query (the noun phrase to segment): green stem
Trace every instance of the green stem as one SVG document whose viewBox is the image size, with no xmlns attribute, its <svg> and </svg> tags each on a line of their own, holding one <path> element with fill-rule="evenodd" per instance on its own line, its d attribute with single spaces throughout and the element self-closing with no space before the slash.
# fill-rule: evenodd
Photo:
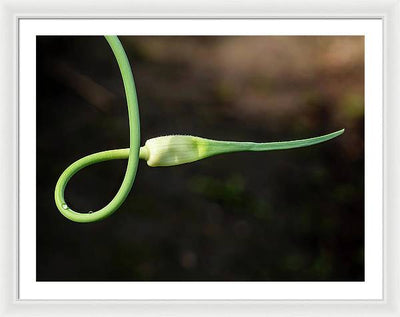
<svg viewBox="0 0 400 317">
<path fill-rule="evenodd" d="M 103 152 L 87 156 L 75 162 L 71 165 L 63 172 L 58 181 L 55 188 L 55 201 L 58 209 L 64 216 L 73 221 L 85 223 L 97 221 L 107 217 L 117 210 L 120 205 L 124 202 L 129 193 L 134 182 L 137 170 L 139 158 L 140 138 L 140 125 L 138 104 L 133 76 L 129 62 L 125 52 L 117 36 L 105 36 L 114 54 L 119 66 L 124 85 L 127 102 L 130 132 L 130 150 L 116 150 Z M 66 203 L 64 197 L 64 191 L 67 184 L 71 177 L 83 168 L 89 165 L 106 160 L 126 158 L 128 156 L 128 162 L 126 172 L 122 183 L 115 197 L 104 207 L 97 211 L 89 213 L 80 213 L 72 210 Z"/>
</svg>

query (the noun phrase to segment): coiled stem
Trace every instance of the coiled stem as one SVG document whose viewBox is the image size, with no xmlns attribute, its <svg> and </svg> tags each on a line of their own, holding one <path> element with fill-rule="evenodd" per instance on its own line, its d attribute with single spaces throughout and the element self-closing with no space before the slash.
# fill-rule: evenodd
<svg viewBox="0 0 400 317">
<path fill-rule="evenodd" d="M 55 188 L 55 202 L 59 210 L 64 216 L 73 221 L 82 223 L 98 221 L 107 217 L 114 213 L 125 200 L 129 193 L 134 182 L 137 170 L 139 158 L 140 140 L 140 124 L 138 104 L 134 80 L 130 65 L 124 49 L 117 36 L 105 36 L 114 54 L 119 66 L 124 85 L 127 102 L 129 120 L 130 138 L 130 148 L 127 150 L 115 150 L 102 152 L 90 155 L 76 161 L 65 170 L 59 178 Z M 73 210 L 66 203 L 64 197 L 64 191 L 67 184 L 71 177 L 84 167 L 107 160 L 120 159 L 125 158 L 128 150 L 128 162 L 127 167 L 123 181 L 117 193 L 111 201 L 104 207 L 98 211 L 87 213 L 80 213 Z"/>
</svg>

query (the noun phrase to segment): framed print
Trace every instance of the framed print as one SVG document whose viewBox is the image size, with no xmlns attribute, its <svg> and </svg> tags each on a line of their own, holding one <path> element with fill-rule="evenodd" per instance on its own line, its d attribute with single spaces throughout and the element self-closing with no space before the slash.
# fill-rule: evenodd
<svg viewBox="0 0 400 317">
<path fill-rule="evenodd" d="M 28 127 L 36 115 L 36 125 L 20 132 L 21 151 L 20 226 L 20 258 L 20 281 L 19 294 L 22 299 L 159 299 L 187 300 L 268 299 L 382 299 L 382 233 L 377 224 L 381 223 L 382 187 L 378 180 L 382 178 L 380 144 L 382 108 L 376 106 L 382 98 L 382 85 L 382 22 L 378 20 L 254 20 L 141 20 L 129 21 L 83 20 L 20 20 L 21 102 L 21 127 Z M 94 154 L 82 159 L 86 167 L 87 160 L 104 161 L 96 155 L 117 156 L 110 174 L 99 166 L 91 167 L 99 179 L 85 183 L 83 170 L 75 176 L 84 186 L 74 185 L 69 169 L 79 164 L 79 159 L 62 172 L 91 143 L 104 145 L 101 130 L 117 137 L 124 132 L 123 92 L 100 85 L 101 80 L 84 74 L 76 64 L 88 69 L 91 62 L 99 73 L 104 64 L 107 40 L 113 50 L 126 50 L 126 57 L 140 55 L 144 62 L 131 60 L 132 68 L 143 69 L 143 74 L 134 71 L 139 112 L 130 110 L 130 92 L 136 88 L 125 79 L 123 62 L 116 53 L 127 95 L 131 153 L 138 133 L 142 136 L 139 158 L 147 162 L 148 167 L 139 164 L 134 185 L 123 204 L 108 217 L 107 200 L 114 202 L 115 185 L 124 173 L 123 149 Z M 265 136 L 285 128 L 299 132 L 301 141 L 262 143 Z M 264 156 L 250 152 L 234 155 L 251 148 L 258 152 L 278 144 L 281 151 Z M 106 36 L 78 36 L 87 33 L 86 27 L 93 27 Z M 36 63 L 36 74 L 25 74 L 25 67 Z M 112 75 L 108 72 L 103 77 L 119 82 L 120 74 Z M 36 182 L 36 198 L 30 195 L 31 182 Z M 78 114 L 85 105 L 95 108 L 85 114 Z M 114 32 L 120 36 L 107 35 L 106 29 L 115 27 Z M 111 139 L 104 149 L 118 148 Z M 24 179 L 36 167 L 36 178 Z M 36 146 L 36 162 L 28 153 Z M 94 207 L 102 190 L 102 204 Z M 36 240 L 23 233 L 35 231 Z M 71 294 L 65 293 L 65 284 L 71 285 Z M 28 208 L 36 203 L 36 216 Z M 285 139 L 280 132 L 272 140 Z M 303 141 L 312 147 L 300 149 Z M 129 162 L 123 182 L 129 177 Z M 102 56 L 97 63 L 93 51 Z M 34 249 L 37 257 L 27 259 Z M 311 138 L 313 129 L 322 131 Z M 324 85 L 320 84 L 324 77 L 330 77 Z M 98 137 L 91 134 L 90 129 L 96 129 Z M 71 92 L 78 100 L 70 102 Z M 93 267 L 93 257 L 100 263 Z M 284 83 L 281 89 L 274 82 Z M 62 181 L 71 178 L 70 185 Z"/>
<path fill-rule="evenodd" d="M 280 316 L 300 314 L 369 315 L 398 315 L 395 283 L 398 283 L 396 224 L 396 148 L 394 142 L 397 133 L 394 84 L 399 65 L 392 61 L 398 49 L 394 26 L 396 10 L 387 4 L 361 17 L 350 7 L 347 15 L 310 16 L 320 7 L 315 3 L 308 16 L 267 15 L 263 16 L 234 14 L 230 16 L 151 14 L 121 16 L 43 15 L 17 11 L 9 19 L 13 53 L 6 51 L 3 60 L 11 72 L 16 87 L 3 94 L 9 105 L 4 113 L 7 140 L 3 141 L 6 173 L 16 186 L 2 186 L 11 213 L 4 218 L 4 240 L 4 258 L 11 261 L 4 269 L 4 314 L 52 314 L 62 306 L 64 314 L 173 314 L 273 314 Z"/>
</svg>

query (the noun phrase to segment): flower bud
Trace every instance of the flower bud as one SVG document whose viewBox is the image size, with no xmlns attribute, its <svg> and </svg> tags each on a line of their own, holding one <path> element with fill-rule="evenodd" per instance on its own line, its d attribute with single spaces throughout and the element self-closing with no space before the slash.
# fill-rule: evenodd
<svg viewBox="0 0 400 317">
<path fill-rule="evenodd" d="M 312 138 L 290 141 L 261 143 L 249 142 L 225 141 L 214 140 L 188 135 L 173 135 L 158 137 L 147 140 L 144 146 L 140 148 L 139 157 L 147 161 L 147 164 L 152 167 L 165 166 L 173 166 L 192 162 L 219 154 L 246 151 L 263 151 L 282 150 L 309 146 L 324 142 L 334 138 L 342 134 L 344 129 L 328 134 Z"/>
<path fill-rule="evenodd" d="M 147 164 L 152 167 L 165 166 L 173 166 L 193 162 L 205 158 L 211 154 L 207 155 L 207 151 L 209 140 L 198 137 L 187 135 L 170 135 L 166 136 L 158 137 L 147 140 L 144 146 L 140 150 L 140 156 L 147 161 Z"/>
</svg>

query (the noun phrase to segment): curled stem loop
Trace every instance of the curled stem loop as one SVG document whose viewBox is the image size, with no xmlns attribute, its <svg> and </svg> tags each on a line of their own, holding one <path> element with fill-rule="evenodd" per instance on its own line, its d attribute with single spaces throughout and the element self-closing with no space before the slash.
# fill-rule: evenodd
<svg viewBox="0 0 400 317">
<path fill-rule="evenodd" d="M 138 104 L 135 85 L 133 76 L 129 62 L 123 47 L 117 36 L 105 36 L 116 58 L 122 76 L 127 102 L 129 120 L 130 138 L 130 147 L 128 151 L 122 150 L 107 151 L 90 155 L 76 161 L 65 170 L 59 178 L 55 188 L 55 202 L 60 212 L 69 219 L 76 222 L 94 222 L 106 218 L 116 211 L 125 200 L 129 193 L 134 182 L 137 170 L 139 158 L 140 140 L 140 124 Z M 111 201 L 104 207 L 97 211 L 89 213 L 80 213 L 72 210 L 66 203 L 64 197 L 64 191 L 67 184 L 71 177 L 84 167 L 107 160 L 126 158 L 128 156 L 128 162 L 127 167 L 123 181 L 117 193 Z"/>
</svg>

